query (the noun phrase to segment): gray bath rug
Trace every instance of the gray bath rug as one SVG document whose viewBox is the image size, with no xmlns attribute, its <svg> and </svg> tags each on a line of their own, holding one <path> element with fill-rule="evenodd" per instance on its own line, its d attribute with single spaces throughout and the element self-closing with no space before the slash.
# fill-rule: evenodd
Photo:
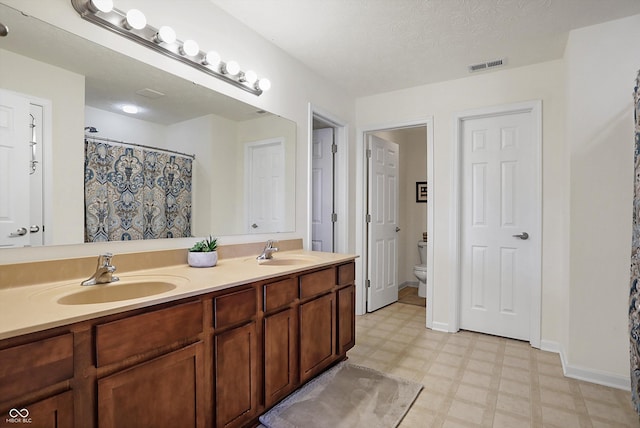
<svg viewBox="0 0 640 428">
<path fill-rule="evenodd" d="M 393 428 L 398 425 L 422 389 L 421 384 L 385 374 L 372 369 L 342 362 L 305 385 L 259 418 L 260 422 L 268 428 Z"/>
</svg>

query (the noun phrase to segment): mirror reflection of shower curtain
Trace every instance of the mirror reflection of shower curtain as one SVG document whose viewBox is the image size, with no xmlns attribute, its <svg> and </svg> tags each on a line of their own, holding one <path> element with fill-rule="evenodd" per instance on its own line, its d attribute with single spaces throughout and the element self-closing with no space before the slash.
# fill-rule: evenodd
<svg viewBox="0 0 640 428">
<path fill-rule="evenodd" d="M 188 157 L 140 147 L 112 144 L 100 141 L 92 141 L 85 139 L 85 242 L 191 237 L 192 174 L 192 159 Z"/>
<path fill-rule="evenodd" d="M 640 71 L 636 80 L 634 94 L 635 142 L 634 169 L 635 167 L 634 183 L 633 222 L 631 263 L 630 276 L 629 316 L 631 385 L 632 401 L 636 410 L 640 415 L 640 88 Z"/>
</svg>

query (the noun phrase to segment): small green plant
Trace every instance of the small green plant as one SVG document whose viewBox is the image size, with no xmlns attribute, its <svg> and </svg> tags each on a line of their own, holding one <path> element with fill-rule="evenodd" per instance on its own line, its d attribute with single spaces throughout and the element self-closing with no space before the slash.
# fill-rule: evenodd
<svg viewBox="0 0 640 428">
<path fill-rule="evenodd" d="M 191 252 L 211 252 L 216 251 L 217 247 L 217 238 L 212 238 L 210 235 L 209 238 L 198 242 L 192 247 L 188 250 Z"/>
</svg>

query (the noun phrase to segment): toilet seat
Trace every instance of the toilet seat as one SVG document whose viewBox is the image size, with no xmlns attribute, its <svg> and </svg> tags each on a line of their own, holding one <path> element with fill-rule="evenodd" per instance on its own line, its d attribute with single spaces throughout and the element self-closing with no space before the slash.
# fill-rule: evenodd
<svg viewBox="0 0 640 428">
<path fill-rule="evenodd" d="M 414 270 L 417 271 L 426 272 L 427 270 L 427 265 L 425 264 L 419 264 L 421 265 L 416 265 L 414 266 Z"/>
</svg>

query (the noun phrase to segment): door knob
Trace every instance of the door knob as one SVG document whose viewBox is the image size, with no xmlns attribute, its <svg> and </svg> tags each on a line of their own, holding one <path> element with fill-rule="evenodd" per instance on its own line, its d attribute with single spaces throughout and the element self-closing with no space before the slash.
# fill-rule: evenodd
<svg viewBox="0 0 640 428">
<path fill-rule="evenodd" d="M 258 225 L 255 223 L 254 223 L 250 226 L 255 229 L 256 228 L 258 228 Z"/>
<path fill-rule="evenodd" d="M 15 232 L 13 232 L 8 236 L 13 237 L 23 236 L 27 234 L 27 229 L 23 227 L 16 230 L 18 231 Z"/>
<path fill-rule="evenodd" d="M 400 227 L 396 227 L 395 230 L 397 232 L 398 232 L 402 229 Z"/>
<path fill-rule="evenodd" d="M 36 233 L 40 231 L 40 229 L 39 225 L 32 225 L 30 228 L 30 232 L 32 233 Z"/>
<path fill-rule="evenodd" d="M 523 232 L 523 233 L 515 235 L 511 235 L 514 237 L 519 238 L 522 240 L 527 240 L 529 238 L 529 234 L 527 232 Z"/>
</svg>

